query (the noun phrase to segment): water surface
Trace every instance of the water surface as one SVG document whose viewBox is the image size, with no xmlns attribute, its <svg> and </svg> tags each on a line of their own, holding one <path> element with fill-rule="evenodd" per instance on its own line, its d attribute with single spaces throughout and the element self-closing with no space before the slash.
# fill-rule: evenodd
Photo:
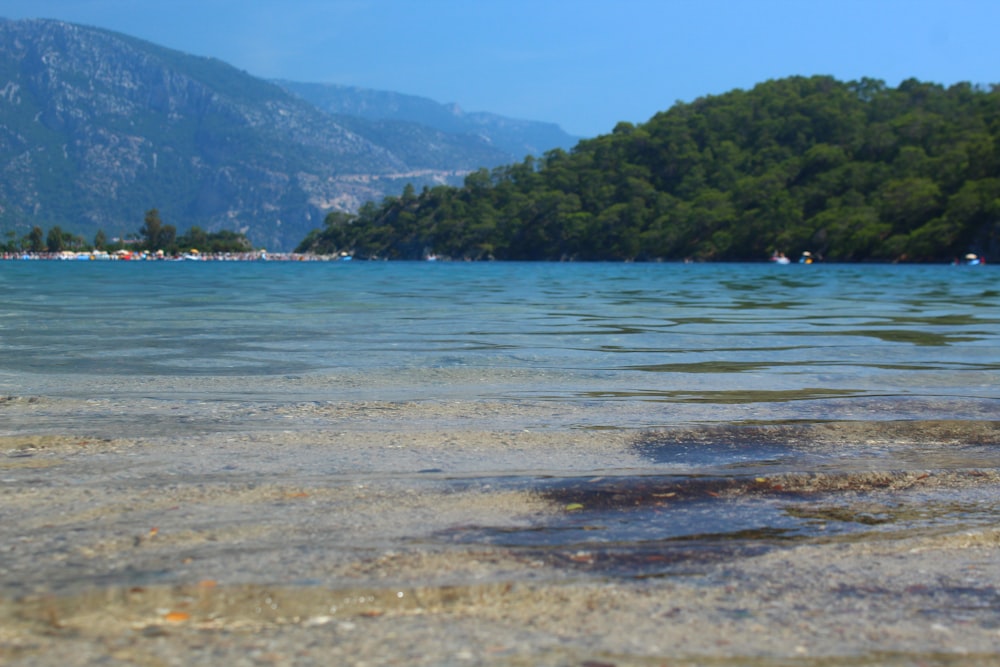
<svg viewBox="0 0 1000 667">
<path fill-rule="evenodd" d="M 689 553 L 695 539 L 717 550 L 770 547 L 789 540 L 950 524 L 982 525 L 995 519 L 995 505 L 937 488 L 931 496 L 897 494 L 887 499 L 866 474 L 912 475 L 996 468 L 991 429 L 1000 408 L 1000 287 L 992 267 L 791 265 L 352 263 L 114 263 L 6 262 L 0 265 L 0 339 L 3 434 L 80 434 L 100 438 L 153 437 L 163 453 L 201 438 L 196 457 L 171 455 L 172 474 L 259 483 L 282 478 L 321 486 L 377 477 L 443 492 L 485 485 L 534 493 L 574 512 L 516 528 L 480 523 L 419 538 L 446 543 L 488 543 L 528 549 L 545 544 L 565 552 L 611 544 L 626 557 L 638 548 Z M 219 445 L 221 436 L 289 443 L 342 430 L 371 433 L 356 452 L 331 444 L 313 454 L 277 452 L 269 445 L 236 454 Z M 858 503 L 913 505 L 965 506 L 964 512 L 889 513 L 907 520 L 868 520 Z M 385 446 L 421 435 L 448 442 L 434 458 L 387 453 Z M 550 444 L 541 448 L 468 444 L 518 431 L 550 433 Z M 831 483 L 807 494 L 785 492 L 790 474 L 856 481 Z M 625 445 L 595 453 L 573 439 L 585 431 Z M 948 423 L 947 437 L 922 429 L 899 430 L 904 423 Z M 164 484 L 168 478 L 150 472 L 143 484 Z"/>
<path fill-rule="evenodd" d="M 981 417 L 1000 399 L 1000 286 L 992 267 L 915 266 L 370 263 L 107 263 L 5 262 L 0 267 L 0 288 L 6 296 L 0 312 L 0 393 L 67 397 L 255 402 L 449 399 L 555 402 L 589 406 L 592 416 L 579 426 L 650 427 L 694 422 Z"/>
</svg>

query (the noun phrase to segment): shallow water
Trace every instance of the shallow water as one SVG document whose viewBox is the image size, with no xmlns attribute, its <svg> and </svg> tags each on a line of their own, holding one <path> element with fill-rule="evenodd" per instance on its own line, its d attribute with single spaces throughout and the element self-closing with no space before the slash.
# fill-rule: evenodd
<svg viewBox="0 0 1000 667">
<path fill-rule="evenodd" d="M 126 591 L 209 580 L 229 587 L 267 585 L 283 591 L 359 589 L 374 601 L 392 587 L 430 586 L 427 599 L 484 586 L 506 601 L 506 584 L 583 587 L 613 581 L 641 597 L 667 582 L 684 587 L 694 609 L 702 590 L 781 581 L 782 554 L 810 552 L 810 567 L 836 569 L 842 588 L 808 590 L 805 580 L 792 584 L 782 614 L 813 604 L 817 614 L 867 582 L 867 552 L 884 550 L 886 569 L 919 544 L 949 544 L 986 531 L 976 544 L 992 545 L 1000 482 L 1000 284 L 994 267 L 373 263 L 112 263 L 0 262 L 0 518 L 0 596 L 60 595 L 50 614 L 69 614 L 97 590 Z M 959 606 L 967 586 L 947 580 L 950 564 L 920 561 L 920 568 L 943 568 L 929 597 Z M 744 655 L 759 655 L 750 621 L 705 608 L 697 616 L 707 625 L 746 620 Z M 971 646 L 992 648 L 997 617 L 975 611 Z M 999 560 L 992 552 L 966 564 L 982 596 Z M 871 651 L 873 646 L 830 641 L 825 653 Z M 931 605 L 936 622 L 969 612 Z M 528 597 L 515 596 L 517 613 L 537 614 Z M 565 595 L 596 604 L 577 588 Z M 923 637 L 916 624 L 900 636 Z"/>
<path fill-rule="evenodd" d="M 0 394 L 183 402 L 192 419 L 205 414 L 205 401 L 271 405 L 291 401 L 472 399 L 586 405 L 595 416 L 578 426 L 640 427 L 709 422 L 882 418 L 979 417 L 992 411 L 1000 398 L 1000 282 L 993 267 L 379 263 L 108 263 L 4 262 L 0 267 L 0 288 L 6 296 L 0 314 Z"/>
<path fill-rule="evenodd" d="M 502 449 L 478 448 L 472 461 L 427 466 L 460 479 L 502 473 L 510 484 L 541 488 L 537 475 L 672 475 L 747 478 L 804 471 L 848 475 L 903 465 L 898 454 L 837 442 L 809 447 L 759 430 L 764 425 L 871 422 L 863 438 L 879 438 L 878 424 L 909 420 L 991 421 L 1000 413 L 1000 285 L 991 267 L 548 264 L 357 263 L 104 263 L 6 262 L 0 265 L 0 288 L 7 295 L 0 316 L 0 395 L 8 395 L 0 434 L 73 432 L 108 438 L 153 437 L 165 442 L 220 433 L 301 433 L 338 427 L 396 434 L 432 430 L 576 432 L 582 429 L 632 433 L 637 440 L 620 455 L 578 466 L 561 459 L 546 467 L 526 453 L 521 460 Z M 748 531 L 801 532 L 811 525 L 778 508 L 751 503 L 712 522 L 703 532 L 744 534 Z M 756 427 L 713 432 L 692 430 L 671 445 L 654 447 L 646 431 L 722 425 Z M 698 507 L 672 508 L 671 523 L 700 525 Z M 644 515 L 640 521 L 673 536 L 693 529 L 663 527 Z M 563 540 L 555 527 L 535 534 L 533 541 Z M 633 540 L 623 522 L 611 539 Z M 950 462 L 941 469 L 970 468 L 974 462 Z M 907 451 L 928 468 L 928 452 Z M 974 464 L 992 465 L 991 450 Z"/>
</svg>

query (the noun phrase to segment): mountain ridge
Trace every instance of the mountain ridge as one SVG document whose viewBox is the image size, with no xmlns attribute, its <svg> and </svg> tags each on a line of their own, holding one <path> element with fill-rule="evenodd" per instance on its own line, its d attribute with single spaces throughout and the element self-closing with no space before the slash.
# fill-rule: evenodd
<svg viewBox="0 0 1000 667">
<path fill-rule="evenodd" d="M 426 97 L 338 84 L 303 83 L 278 79 L 273 82 L 332 114 L 353 116 L 375 120 L 395 120 L 418 123 L 448 133 L 480 135 L 511 156 L 510 162 L 518 162 L 527 155 L 541 156 L 545 152 L 554 148 L 569 149 L 582 138 L 568 135 L 557 124 L 510 118 L 488 112 L 464 112 L 457 103 L 440 103 Z"/>
<path fill-rule="evenodd" d="M 511 156 L 483 135 L 450 133 L 414 122 L 332 114 L 275 83 L 251 75 L 217 59 L 191 55 L 113 31 L 48 19 L 0 20 L 0 231 L 17 234 L 36 226 L 60 226 L 63 230 L 91 237 L 100 229 L 115 237 L 137 231 L 145 211 L 154 207 L 181 231 L 197 225 L 208 231 L 228 229 L 245 233 L 256 246 L 290 249 L 331 210 L 352 211 L 364 203 L 399 193 L 408 182 L 416 186 L 458 182 L 472 170 L 509 163 Z"/>
</svg>

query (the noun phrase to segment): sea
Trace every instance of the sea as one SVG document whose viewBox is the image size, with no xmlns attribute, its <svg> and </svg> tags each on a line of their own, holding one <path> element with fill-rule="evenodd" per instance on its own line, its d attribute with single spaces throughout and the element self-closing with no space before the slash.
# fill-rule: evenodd
<svg viewBox="0 0 1000 667">
<path fill-rule="evenodd" d="M 1000 272 L 993 266 L 791 264 L 348 262 L 97 262 L 7 261 L 0 264 L 0 436 L 83 433 L 96 438 L 146 437 L 165 442 L 230 434 L 305 433 L 336 410 L 343 428 L 370 428 L 377 439 L 422 432 L 548 433 L 566 440 L 560 457 L 541 463 L 529 452 L 485 442 L 462 460 L 402 468 L 387 457 L 368 463 L 367 474 L 382 467 L 404 477 L 463 488 L 475 483 L 535 491 L 570 511 L 520 530 L 479 525 L 433 539 L 531 549 L 556 546 L 568 553 L 599 543 L 618 550 L 605 571 L 633 576 L 661 573 L 684 559 L 628 559 L 621 555 L 694 538 L 757 546 L 775 539 L 938 525 L 984 526 L 995 523 L 997 507 L 986 491 L 964 490 L 960 510 L 912 514 L 791 511 L 795 498 L 730 506 L 726 512 L 711 511 L 713 499 L 782 475 L 911 475 L 996 470 L 995 429 L 982 429 L 1000 419 Z M 573 452 L 574 433 L 628 439 L 629 457 L 602 459 L 592 450 Z M 955 507 L 953 490 L 945 489 L 888 503 Z M 665 514 L 661 504 L 638 500 L 685 497 L 692 502 Z M 390 435 L 379 431 L 378 413 L 399 407 Z M 315 485 L 316 468 L 299 471 Z M 338 453 L 332 444 L 324 461 L 336 461 Z M 368 425 L 351 424 L 352 413 Z"/>
<path fill-rule="evenodd" d="M 991 266 L 524 263 L 381 262 L 93 262 L 9 261 L 0 263 L 0 394 L 157 400 L 206 401 L 280 402 L 357 400 L 428 401 L 453 398 L 505 401 L 544 401 L 587 406 L 586 415 L 575 413 L 573 427 L 646 428 L 695 423 L 855 419 L 971 419 L 996 414 L 1000 397 L 1000 274 Z"/>
</svg>

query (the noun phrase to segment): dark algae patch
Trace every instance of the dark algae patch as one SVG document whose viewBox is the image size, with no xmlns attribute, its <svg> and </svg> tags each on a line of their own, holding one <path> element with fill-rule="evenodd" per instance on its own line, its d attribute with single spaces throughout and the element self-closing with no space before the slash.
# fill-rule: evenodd
<svg viewBox="0 0 1000 667">
<path fill-rule="evenodd" d="M 333 406 L 338 431 L 208 436 L 149 445 L 78 437 L 11 437 L 3 442 L 7 462 L 45 455 L 53 463 L 42 472 L 20 466 L 3 469 L 5 589 L 0 594 L 0 663 L 13 665 L 81 665 L 360 664 L 547 666 L 760 665 L 981 665 L 1000 655 L 1000 532 L 995 528 L 1000 509 L 1000 429 L 995 421 L 854 422 L 698 425 L 643 431 L 408 431 L 405 438 L 373 429 L 391 419 L 414 420 L 428 405 L 354 406 L 356 433 L 339 426 L 346 406 Z M 595 449 L 615 466 L 577 465 Z M 491 470 L 481 464 L 484 450 L 497 457 Z M 326 409 L 294 412 L 318 419 Z"/>
<path fill-rule="evenodd" d="M 1000 432 L 995 422 L 911 422 L 772 426 L 727 426 L 682 428 L 641 434 L 632 444 L 637 453 L 665 469 L 661 474 L 650 468 L 637 475 L 622 474 L 520 480 L 552 505 L 554 511 L 525 527 L 465 526 L 437 536 L 451 543 L 479 543 L 505 547 L 555 566 L 599 576 L 637 578 L 694 574 L 726 562 L 800 545 L 865 540 L 905 539 L 959 526 L 970 529 L 993 526 L 1000 507 L 992 495 L 1000 484 L 995 450 Z"/>
<path fill-rule="evenodd" d="M 756 389 L 703 391 L 683 390 L 595 391 L 588 392 L 583 396 L 593 399 L 633 399 L 653 402 L 721 404 L 786 403 L 790 401 L 801 401 L 849 397 L 863 395 L 862 391 L 847 389 L 809 388 L 792 390 L 760 390 Z"/>
<path fill-rule="evenodd" d="M 612 577 L 643 577 L 700 572 L 721 561 L 739 559 L 799 544 L 845 540 L 903 538 L 934 531 L 958 521 L 969 528 L 991 526 L 999 510 L 995 503 L 950 500 L 955 486 L 995 490 L 1000 483 L 997 471 L 968 470 L 933 473 L 909 472 L 891 473 L 825 474 L 791 473 L 763 476 L 658 476 L 563 479 L 540 484 L 536 491 L 558 510 L 528 528 L 467 526 L 438 535 L 439 539 L 457 543 L 488 544 L 518 550 L 556 566 Z"/>
</svg>

